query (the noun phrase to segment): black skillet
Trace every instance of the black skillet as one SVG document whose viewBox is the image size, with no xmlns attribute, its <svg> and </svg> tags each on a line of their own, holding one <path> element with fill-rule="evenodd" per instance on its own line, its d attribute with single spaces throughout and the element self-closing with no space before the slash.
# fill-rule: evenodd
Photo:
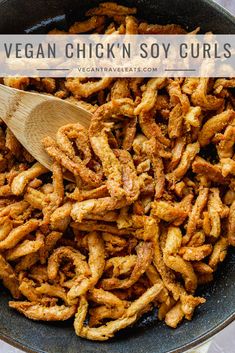
<svg viewBox="0 0 235 353">
<path fill-rule="evenodd" d="M 76 337 L 71 322 L 61 323 L 49 323 L 33 322 L 20 315 L 15 311 L 9 309 L 7 303 L 10 298 L 8 293 L 4 289 L 0 288 L 0 338 L 26 351 L 45 353 L 177 353 L 184 352 L 205 341 L 225 327 L 235 319 L 235 251 L 231 250 L 226 260 L 219 269 L 213 283 L 198 290 L 198 294 L 206 298 L 207 302 L 197 310 L 191 322 L 185 321 L 177 330 L 172 330 L 156 319 L 156 312 L 141 319 L 138 324 L 118 334 L 116 338 L 104 343 L 91 342 Z M 87 9 L 102 1 L 94 0 L 0 0 L 0 33 L 45 33 L 55 27 L 66 28 L 76 20 L 81 19 Z M 211 31 L 224 34 L 235 34 L 235 19 L 221 7 L 208 0 L 126 0 L 119 3 L 130 6 L 137 6 L 139 17 L 153 23 L 175 23 L 182 24 L 192 31 L 197 25 L 201 27 L 202 32 Z M 235 353 L 235 347 L 231 347 L 231 353 Z"/>
</svg>

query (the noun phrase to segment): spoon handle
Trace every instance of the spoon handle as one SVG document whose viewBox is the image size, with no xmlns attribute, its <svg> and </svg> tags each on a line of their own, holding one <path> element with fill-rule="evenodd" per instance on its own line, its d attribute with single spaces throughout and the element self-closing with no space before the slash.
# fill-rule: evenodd
<svg viewBox="0 0 235 353">
<path fill-rule="evenodd" d="M 0 116 L 4 122 L 8 125 L 12 116 L 14 115 L 14 111 L 16 110 L 19 103 L 21 99 L 21 91 L 16 90 L 3 85 L 0 85 Z"/>
<path fill-rule="evenodd" d="M 25 134 L 25 128 L 27 124 L 30 115 L 33 109 L 48 98 L 48 97 L 15 89 L 0 84 L 0 117 L 12 131 L 20 142 L 26 147 Z"/>
<path fill-rule="evenodd" d="M 0 84 L 0 116 L 19 141 L 28 151 L 32 156 L 48 169 L 52 169 L 52 161 L 46 153 L 42 143 L 43 139 L 48 136 L 55 138 L 57 132 L 60 127 L 69 124 L 79 123 L 86 128 L 89 127 L 92 114 L 80 107 L 51 96 L 14 89 Z"/>
<path fill-rule="evenodd" d="M 44 101 L 49 99 L 51 97 L 48 97 L 41 95 L 16 89 L 0 84 L 0 116 L 11 129 L 11 124 L 15 124 L 15 122 L 19 123 L 19 117 L 20 119 L 20 123 L 23 123 L 27 119 L 27 115 L 39 104 Z"/>
</svg>

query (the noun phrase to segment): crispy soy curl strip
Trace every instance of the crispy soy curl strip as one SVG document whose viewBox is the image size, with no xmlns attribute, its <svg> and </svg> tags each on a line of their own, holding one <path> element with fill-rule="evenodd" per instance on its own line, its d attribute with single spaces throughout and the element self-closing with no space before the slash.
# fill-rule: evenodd
<svg viewBox="0 0 235 353">
<path fill-rule="evenodd" d="M 7 217 L 2 217 L 0 223 L 0 242 L 6 238 L 9 234 L 13 228 L 13 224 L 12 220 L 11 220 Z"/>
<path fill-rule="evenodd" d="M 190 106 L 190 103 L 188 98 L 186 94 L 182 93 L 180 85 L 179 80 L 175 79 L 177 80 L 171 80 L 167 88 L 169 93 L 171 105 L 175 106 L 179 104 L 180 104 L 181 109 L 182 111 L 182 115 L 187 114 L 189 110 Z"/>
<path fill-rule="evenodd" d="M 199 84 L 198 85 L 196 89 L 192 94 L 191 98 L 194 106 L 199 106 L 203 109 L 208 110 L 214 110 L 219 109 L 223 102 L 223 98 L 218 98 L 212 95 L 207 95 L 208 86 L 209 82 L 209 78 L 200 78 Z"/>
<path fill-rule="evenodd" d="M 201 214 L 203 210 L 206 205 L 208 198 L 208 188 L 204 188 L 199 191 L 199 194 L 196 200 L 194 205 L 193 205 L 191 214 L 189 215 L 189 219 L 188 221 L 186 234 L 183 238 L 182 242 L 185 244 L 190 241 L 191 238 L 195 232 L 197 228 L 198 223 L 200 219 Z"/>
<path fill-rule="evenodd" d="M 186 140 L 185 137 L 181 137 L 177 139 L 176 138 L 174 146 L 172 150 L 172 157 L 167 169 L 170 172 L 175 169 L 178 164 L 180 161 L 182 157 L 183 152 L 186 144 Z"/>
<path fill-rule="evenodd" d="M 219 190 L 215 188 L 211 188 L 211 192 L 209 196 L 208 203 L 208 215 L 210 219 L 210 223 L 211 227 L 210 231 L 210 235 L 216 238 L 218 238 L 220 236 L 221 230 L 221 219 L 220 221 L 221 213 L 221 208 L 220 201 L 221 203 L 220 197 L 218 191 Z"/>
<path fill-rule="evenodd" d="M 153 254 L 152 249 L 152 245 L 153 244 L 145 242 L 147 243 L 141 243 L 138 245 L 137 252 L 137 260 L 130 277 L 126 279 L 122 280 L 117 278 L 104 279 L 101 283 L 102 287 L 106 290 L 111 290 L 117 288 L 128 288 L 132 286 L 144 273 L 149 266 L 152 260 L 152 256 Z"/>
<path fill-rule="evenodd" d="M 136 107 L 134 111 L 135 115 L 139 115 L 142 111 L 150 111 L 154 106 L 156 102 L 158 90 L 162 88 L 163 88 L 166 83 L 166 79 L 164 78 L 153 78 L 148 81 L 145 89 L 143 93 L 141 103 Z"/>
<path fill-rule="evenodd" d="M 187 195 L 180 203 L 170 203 L 166 201 L 161 201 L 161 200 L 153 202 L 152 207 L 152 215 L 153 217 L 157 217 L 169 223 L 172 223 L 177 226 L 182 224 L 187 217 L 189 212 L 191 209 L 191 203 L 192 197 L 191 195 Z"/>
<path fill-rule="evenodd" d="M 190 319 L 196 307 L 205 301 L 204 299 L 199 297 L 195 297 L 188 295 L 186 291 L 179 282 L 175 280 L 175 277 L 171 269 L 167 267 L 163 259 L 162 253 L 160 248 L 159 239 L 159 230 L 156 226 L 153 236 L 155 246 L 154 259 L 154 264 L 162 278 L 163 282 L 166 287 L 172 294 L 174 299 L 173 303 L 169 306 L 170 302 L 163 311 L 167 310 L 168 305 L 169 307 L 168 311 L 174 304 L 174 302 L 180 300 L 182 309 L 186 318 Z M 182 320 L 175 322 L 176 326 Z M 167 314 L 165 312 L 164 316 Z"/>
<path fill-rule="evenodd" d="M 26 316 L 28 318 L 39 321 L 63 321 L 67 320 L 75 315 L 76 311 L 76 306 L 72 306 L 68 307 L 63 305 L 59 306 L 60 305 L 55 305 L 50 307 L 44 306 L 44 305 L 40 303 L 28 302 L 18 302 L 10 301 L 9 304 L 10 307 L 15 309 Z"/>
<path fill-rule="evenodd" d="M 69 224 L 70 220 L 70 215 L 72 207 L 72 203 L 68 201 L 54 211 L 50 217 L 51 227 L 53 230 L 64 231 L 66 230 Z"/>
<path fill-rule="evenodd" d="M 48 273 L 48 276 L 50 280 L 54 280 L 57 276 L 59 269 L 61 263 L 63 259 L 67 259 L 71 260 L 75 267 L 75 272 L 77 276 L 84 275 L 89 275 L 90 271 L 88 266 L 85 260 L 85 256 L 83 255 L 77 250 L 67 247 L 60 247 L 56 249 L 50 257 L 48 261 L 48 265 L 47 269 Z"/>
<path fill-rule="evenodd" d="M 152 164 L 153 172 L 154 170 L 154 175 L 156 180 L 155 187 L 155 199 L 159 199 L 163 194 L 164 192 L 165 182 L 164 167 L 162 158 L 157 154 L 157 144 L 155 139 L 154 142 L 155 151 L 151 151 L 148 153 L 150 160 Z M 149 143 L 151 141 L 150 139 Z"/>
<path fill-rule="evenodd" d="M 75 188 L 75 189 L 72 193 L 68 194 L 67 195 L 68 198 L 77 201 L 82 201 L 92 199 L 98 199 L 104 197 L 109 196 L 108 190 L 106 185 L 101 185 L 100 187 L 90 190 L 86 190 L 82 191 L 77 188 Z"/>
<path fill-rule="evenodd" d="M 181 286 L 176 284 L 174 276 L 169 268 L 168 268 L 163 260 L 162 252 L 160 248 L 159 239 L 159 227 L 156 221 L 155 222 L 155 226 L 152 232 L 152 237 L 154 245 L 154 250 L 153 263 L 160 275 L 162 279 L 164 284 L 169 291 L 173 293 L 173 295 L 176 300 L 179 299 L 181 290 Z"/>
<path fill-rule="evenodd" d="M 123 306 L 114 307 L 106 305 L 101 305 L 99 306 L 89 310 L 90 319 L 89 322 L 89 326 L 92 327 L 96 327 L 102 325 L 102 322 L 106 319 L 117 319 L 123 316 L 125 310 L 123 307 Z"/>
<path fill-rule="evenodd" d="M 111 196 L 116 197 L 120 199 L 125 195 L 125 191 L 122 187 L 122 167 L 120 162 L 112 150 L 110 146 L 108 141 L 107 130 L 107 124 L 114 114 L 123 115 L 129 117 L 133 117 L 133 102 L 129 99 L 121 99 L 103 105 L 98 109 L 93 116 L 90 127 L 89 132 L 91 144 L 93 149 L 96 154 L 100 159 L 102 163 L 104 173 L 107 178 L 107 186 Z"/>
<path fill-rule="evenodd" d="M 87 200 L 75 203 L 72 208 L 71 213 L 71 218 L 77 222 L 82 222 L 83 218 L 85 218 L 90 215 L 103 214 L 101 213 L 110 211 L 124 207 L 127 203 L 124 199 L 120 200 L 110 197 L 106 197 L 104 198 Z"/>
<path fill-rule="evenodd" d="M 230 125 L 229 124 L 225 130 L 224 134 L 216 134 L 214 138 L 214 141 L 218 142 L 216 146 L 219 158 L 222 159 L 229 159 L 233 157 L 233 150 L 235 142 L 235 127 Z"/>
<path fill-rule="evenodd" d="M 98 288 L 94 288 L 91 292 L 89 296 L 89 299 L 98 304 L 104 304 L 108 306 L 115 307 L 120 306 L 118 307 L 123 307 L 124 310 L 124 302 L 111 292 L 105 291 L 101 288 L 97 289 Z"/>
<path fill-rule="evenodd" d="M 212 245 L 210 244 L 207 244 L 196 247 L 183 247 L 179 250 L 179 254 L 183 257 L 184 260 L 189 261 L 199 261 L 211 254 L 212 250 Z"/>
<path fill-rule="evenodd" d="M 93 30 L 97 28 L 105 23 L 105 17 L 101 16 L 93 16 L 87 20 L 80 22 L 75 22 L 69 29 L 69 33 L 72 34 L 76 34 L 88 32 Z"/>
<path fill-rule="evenodd" d="M 89 141 L 88 132 L 83 126 L 78 123 L 76 124 L 68 124 L 61 127 L 58 131 L 56 135 L 56 141 L 60 149 L 72 160 L 76 163 L 81 163 L 82 161 L 85 166 L 91 160 L 91 154 Z M 84 157 L 82 160 L 76 153 L 74 146 L 75 145 L 78 150 L 81 151 Z"/>
<path fill-rule="evenodd" d="M 124 98 L 130 98 L 130 96 L 129 83 L 127 79 L 117 79 L 114 83 L 111 89 L 111 100 L 119 99 Z"/>
<path fill-rule="evenodd" d="M 38 228 L 39 224 L 39 221 L 35 219 L 31 219 L 24 224 L 23 224 L 12 230 L 5 239 L 0 242 L 0 251 L 3 250 L 10 249 L 14 247 L 16 245 L 30 233 L 34 231 Z"/>
<path fill-rule="evenodd" d="M 163 255 L 164 261 L 168 267 L 177 272 L 182 274 L 182 276 L 185 282 L 185 286 L 186 290 L 192 293 L 196 290 L 197 284 L 197 277 L 190 262 L 184 260 L 177 254 L 181 246 L 182 238 L 182 234 L 179 228 L 173 227 L 169 227 L 167 235 L 166 243 L 165 247 L 163 251 Z"/>
<path fill-rule="evenodd" d="M 227 254 L 228 245 L 228 241 L 226 238 L 222 237 L 216 242 L 212 253 L 209 260 L 209 266 L 214 269 L 217 267 L 220 262 L 224 261 L 225 258 Z"/>
<path fill-rule="evenodd" d="M 42 300 L 42 296 L 38 293 L 36 291 L 36 285 L 34 281 L 26 277 L 21 280 L 19 288 L 20 292 L 31 302 L 39 302 Z"/>
<path fill-rule="evenodd" d="M 76 279 L 74 284 L 68 293 L 68 301 L 72 303 L 74 299 L 78 298 L 80 296 L 84 295 L 86 292 L 94 287 L 102 275 L 104 270 L 105 264 L 105 250 L 103 241 L 101 237 L 95 232 L 91 232 L 88 236 L 88 240 L 89 257 L 88 264 L 90 269 L 91 275 L 90 277 L 87 277 L 81 280 L 79 279 L 76 283 Z"/>
<path fill-rule="evenodd" d="M 35 240 L 26 240 L 21 243 L 14 248 L 7 251 L 6 254 L 6 259 L 9 261 L 13 261 L 23 256 L 37 252 L 43 245 L 44 243 L 44 236 L 41 232 L 37 232 Z"/>
<path fill-rule="evenodd" d="M 235 201 L 233 201 L 232 205 L 231 205 L 229 213 L 228 226 L 228 240 L 231 245 L 235 246 Z"/>
<path fill-rule="evenodd" d="M 166 313 L 165 318 L 165 322 L 169 327 L 176 328 L 178 325 L 183 319 L 185 315 L 182 309 L 182 305 L 180 301 L 179 301 Z"/>
<path fill-rule="evenodd" d="M 154 265 L 150 265 L 146 271 L 146 275 L 152 284 L 158 284 L 160 283 L 163 287 L 162 291 L 159 294 L 158 298 L 157 298 L 160 303 L 170 302 L 169 295 L 169 293 L 162 280 L 159 274 Z"/>
<path fill-rule="evenodd" d="M 210 164 L 212 163 L 208 162 L 204 159 L 198 156 L 197 155 L 192 165 L 192 169 L 194 173 L 200 174 L 204 176 L 209 180 L 213 182 L 226 185 L 228 183 L 227 179 L 223 176 L 222 172 L 222 168 L 218 165 Z"/>
<path fill-rule="evenodd" d="M 97 105 L 93 105 L 83 100 L 77 100 L 75 97 L 71 96 L 67 98 L 66 97 L 66 101 L 77 106 L 82 108 L 88 111 L 93 114 L 96 110 L 97 109 Z"/>
<path fill-rule="evenodd" d="M 106 88 L 112 83 L 113 79 L 104 77 L 97 81 L 89 81 L 85 83 L 83 82 L 78 78 L 74 78 L 68 79 L 68 80 L 65 84 L 66 88 L 76 97 L 82 97 L 86 98 L 95 93 L 101 90 Z"/>
<path fill-rule="evenodd" d="M 92 199 L 75 203 L 72 208 L 71 212 L 71 216 L 75 221 L 80 222 L 84 218 L 90 214 L 101 214 L 105 212 L 111 211 L 115 209 L 119 209 L 131 203 L 137 199 L 139 195 L 140 190 L 139 179 L 138 179 L 133 161 L 129 152 L 122 150 L 116 150 L 115 153 L 119 160 L 122 164 L 122 179 L 123 189 L 125 197 L 119 200 L 114 197 L 108 197 L 96 199 Z"/>
<path fill-rule="evenodd" d="M 178 138 L 182 136 L 183 130 L 183 124 L 184 118 L 181 105 L 179 102 L 171 111 L 169 115 L 168 129 L 168 133 L 170 138 Z"/>
<path fill-rule="evenodd" d="M 107 260 L 106 262 L 105 271 L 109 271 L 111 268 L 112 270 L 113 277 L 117 277 L 124 274 L 129 273 L 134 267 L 136 265 L 137 255 L 128 255 L 130 256 L 117 257 L 113 257 Z"/>
<path fill-rule="evenodd" d="M 32 188 L 28 186 L 24 195 L 24 199 L 35 209 L 43 210 L 43 209 L 45 206 L 45 195 L 40 191 Z"/>
<path fill-rule="evenodd" d="M 220 93 L 223 88 L 234 88 L 235 86 L 235 79 L 233 78 L 231 79 L 217 79 L 215 82 L 214 87 L 213 87 L 216 92 Z"/>
<path fill-rule="evenodd" d="M 84 326 L 84 322 L 86 318 L 88 309 L 88 303 L 85 297 L 81 297 L 80 303 L 75 319 L 74 326 L 76 334 L 82 337 L 87 338 L 93 340 L 98 340 L 103 341 L 113 337 L 114 333 L 130 325 L 137 320 L 138 316 L 143 310 L 146 307 L 158 296 L 163 288 L 163 286 L 158 283 L 151 287 L 140 297 L 132 303 L 121 318 L 113 321 L 108 322 L 107 324 L 96 328 L 92 328 L 88 326 Z"/>
<path fill-rule="evenodd" d="M 155 24 L 149 24 L 145 22 L 141 22 L 138 28 L 140 34 L 185 34 L 186 32 L 180 25 L 172 24 L 163 25 Z"/>
<path fill-rule="evenodd" d="M 13 181 L 11 187 L 13 194 L 18 195 L 22 194 L 23 193 L 26 186 L 30 181 L 39 176 L 48 172 L 48 170 L 43 166 L 40 163 L 36 162 L 32 167 L 16 176 Z"/>
<path fill-rule="evenodd" d="M 201 121 L 200 123 L 201 109 L 200 107 L 190 107 L 188 112 L 184 117 L 185 121 L 187 124 L 192 126 L 196 128 L 200 127 Z"/>
<path fill-rule="evenodd" d="M 10 264 L 6 261 L 2 255 L 0 255 L 0 279 L 2 280 L 5 287 L 8 288 L 12 295 L 15 299 L 19 299 L 21 295 L 20 291 L 19 290 L 19 282 L 15 273 L 13 269 Z"/>
<path fill-rule="evenodd" d="M 108 322 L 106 325 L 95 328 L 91 328 L 88 326 L 84 326 L 84 322 L 86 318 L 88 310 L 88 303 L 84 295 L 80 300 L 80 304 L 77 312 L 75 316 L 74 327 L 75 331 L 78 336 L 92 340 L 96 340 L 103 341 L 108 339 L 114 336 L 115 332 L 116 332 L 130 325 L 136 321 L 136 315 L 132 317 L 126 317 L 118 319 L 117 320 Z"/>
<path fill-rule="evenodd" d="M 125 122 L 124 129 L 124 135 L 123 142 L 122 146 L 123 150 L 127 150 L 128 151 L 132 149 L 132 147 L 136 133 L 137 127 L 137 117 L 133 118 L 129 121 Z"/>
<path fill-rule="evenodd" d="M 137 176 L 136 169 L 131 156 L 130 153 L 124 150 L 116 150 L 115 153 L 121 163 L 122 167 L 122 180 L 123 188 L 125 192 L 125 198 L 127 202 L 127 204 L 133 203 L 138 198 L 140 191 L 140 186 L 139 179 Z"/>
<path fill-rule="evenodd" d="M 88 221 L 84 221 L 81 223 L 77 223 L 75 222 L 71 223 L 71 226 L 75 229 L 88 232 L 91 231 L 101 231 L 110 232 L 111 234 L 120 235 L 120 236 L 135 233 L 136 229 L 132 228 L 124 229 L 119 229 L 113 224 L 107 223 L 103 223 L 91 220 L 86 220 Z"/>
<path fill-rule="evenodd" d="M 135 7 L 131 8 L 124 6 L 116 4 L 118 3 L 112 2 L 104 2 L 98 5 L 100 6 L 96 8 L 93 8 L 87 11 L 86 16 L 101 15 L 105 15 L 110 17 L 118 15 L 119 16 L 124 16 L 136 14 L 137 10 Z"/>
<path fill-rule="evenodd" d="M 203 126 L 198 138 L 199 140 L 200 145 L 203 147 L 210 143 L 210 142 L 215 134 L 221 131 L 234 119 L 235 119 L 235 112 L 232 110 L 227 110 L 209 119 Z"/>
<path fill-rule="evenodd" d="M 13 154 L 14 155 L 19 158 L 21 153 L 22 153 L 22 147 L 20 143 L 13 134 L 9 128 L 7 128 L 6 131 L 6 137 L 5 144 L 6 146 Z"/>
<path fill-rule="evenodd" d="M 46 262 L 51 252 L 55 246 L 57 242 L 63 235 L 63 233 L 55 231 L 51 231 L 45 238 L 44 243 L 42 247 L 40 247 L 39 255 L 41 264 L 47 263 Z"/>
<path fill-rule="evenodd" d="M 109 307 L 104 305 L 100 305 L 102 306 L 99 306 L 89 310 L 90 319 L 89 322 L 89 326 L 91 327 L 95 327 L 100 326 L 105 319 L 117 319 L 123 316 L 124 310 L 122 307 Z"/>
<path fill-rule="evenodd" d="M 27 201 L 23 200 L 22 201 L 11 203 L 5 207 L 1 208 L 0 211 L 0 217 L 8 216 L 14 219 L 18 217 L 19 215 L 23 213 L 28 209 L 29 205 L 29 204 Z"/>
<path fill-rule="evenodd" d="M 23 90 L 27 88 L 30 82 L 29 78 L 27 77 L 5 77 L 3 80 L 4 84 L 7 86 L 18 89 L 22 89 Z"/>
<path fill-rule="evenodd" d="M 166 178 L 173 183 L 180 179 L 184 176 L 191 166 L 192 163 L 195 157 L 199 152 L 200 151 L 200 147 L 198 142 L 194 142 L 196 143 L 188 144 L 186 147 L 185 151 L 184 151 L 181 159 L 179 164 L 178 164 L 177 168 L 170 173 L 166 175 Z"/>
<path fill-rule="evenodd" d="M 155 113 L 154 109 L 149 111 L 142 111 L 139 116 L 139 123 L 143 132 L 145 136 L 149 138 L 156 137 L 163 145 L 168 146 L 169 146 L 170 142 L 168 138 L 165 137 L 162 131 L 160 126 L 156 123 L 155 118 Z"/>
<path fill-rule="evenodd" d="M 43 141 L 44 146 L 48 154 L 65 168 L 71 172 L 75 176 L 80 176 L 84 182 L 91 185 L 92 186 L 97 186 L 101 183 L 100 176 L 99 176 L 93 171 L 86 167 L 83 163 L 84 162 L 78 162 L 78 160 L 74 161 L 69 158 L 66 153 L 65 153 L 59 148 L 57 144 L 52 138 L 48 137 L 46 137 Z"/>
<path fill-rule="evenodd" d="M 67 297 L 65 289 L 58 285 L 57 284 L 51 285 L 47 283 L 44 283 L 40 285 L 42 286 L 36 288 L 36 292 L 40 295 L 46 295 L 50 297 L 54 297 L 62 299 L 65 303 L 65 304 L 69 304 L 67 302 Z"/>
<path fill-rule="evenodd" d="M 126 240 L 116 235 L 111 234 L 106 232 L 105 231 L 102 235 L 103 239 L 105 243 L 105 247 L 107 251 L 111 254 L 115 254 L 115 253 L 120 251 L 126 248 L 127 244 Z M 106 264 L 107 266 L 107 261 Z"/>
<path fill-rule="evenodd" d="M 16 272 L 19 273 L 22 271 L 28 270 L 32 268 L 31 267 L 37 263 L 39 259 L 39 257 L 38 253 L 34 253 L 25 256 L 20 259 L 15 268 Z"/>
</svg>

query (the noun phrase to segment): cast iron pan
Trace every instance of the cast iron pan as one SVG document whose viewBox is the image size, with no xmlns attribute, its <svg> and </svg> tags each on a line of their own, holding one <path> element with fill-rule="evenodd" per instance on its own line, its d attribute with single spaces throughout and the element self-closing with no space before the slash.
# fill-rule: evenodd
<svg viewBox="0 0 235 353">
<path fill-rule="evenodd" d="M 155 353 L 180 353 L 201 343 L 225 327 L 235 319 L 235 251 L 231 249 L 226 260 L 220 267 L 213 283 L 199 289 L 197 294 L 207 298 L 207 303 L 197 309 L 192 322 L 185 321 L 177 330 L 172 330 L 156 319 L 156 312 L 147 315 L 140 320 L 134 327 L 124 330 L 113 339 L 108 342 L 102 343 L 91 342 L 78 338 L 75 334 L 71 322 L 59 323 L 44 323 L 30 321 L 9 308 L 7 303 L 10 298 L 9 294 L 1 287 L 0 292 L 0 338 L 26 351 L 45 353 Z M 86 9 L 102 1 L 96 0 L 0 0 L 0 33 L 45 33 L 56 26 L 61 29 L 66 28 L 76 20 L 82 18 Z M 202 32 L 213 31 L 214 33 L 235 34 L 235 18 L 220 7 L 208 0 L 127 0 L 119 3 L 130 6 L 137 6 L 139 17 L 152 22 L 165 24 L 172 22 L 182 24 L 191 30 L 200 25 Z M 231 346 L 231 353 L 235 352 Z"/>
</svg>

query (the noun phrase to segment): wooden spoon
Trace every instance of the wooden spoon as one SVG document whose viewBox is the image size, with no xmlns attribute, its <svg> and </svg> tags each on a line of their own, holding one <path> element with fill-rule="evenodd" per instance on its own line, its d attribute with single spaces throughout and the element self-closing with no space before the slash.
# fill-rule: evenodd
<svg viewBox="0 0 235 353">
<path fill-rule="evenodd" d="M 33 157 L 43 165 L 50 170 L 52 169 L 52 160 L 45 151 L 41 142 L 44 137 L 49 136 L 54 138 L 58 129 L 62 126 L 71 123 L 79 123 L 87 128 L 89 127 L 92 114 L 84 109 L 62 100 L 51 96 L 28 92 L 15 89 L 2 85 L 0 85 L 0 117 L 6 124 L 20 142 Z"/>
</svg>

